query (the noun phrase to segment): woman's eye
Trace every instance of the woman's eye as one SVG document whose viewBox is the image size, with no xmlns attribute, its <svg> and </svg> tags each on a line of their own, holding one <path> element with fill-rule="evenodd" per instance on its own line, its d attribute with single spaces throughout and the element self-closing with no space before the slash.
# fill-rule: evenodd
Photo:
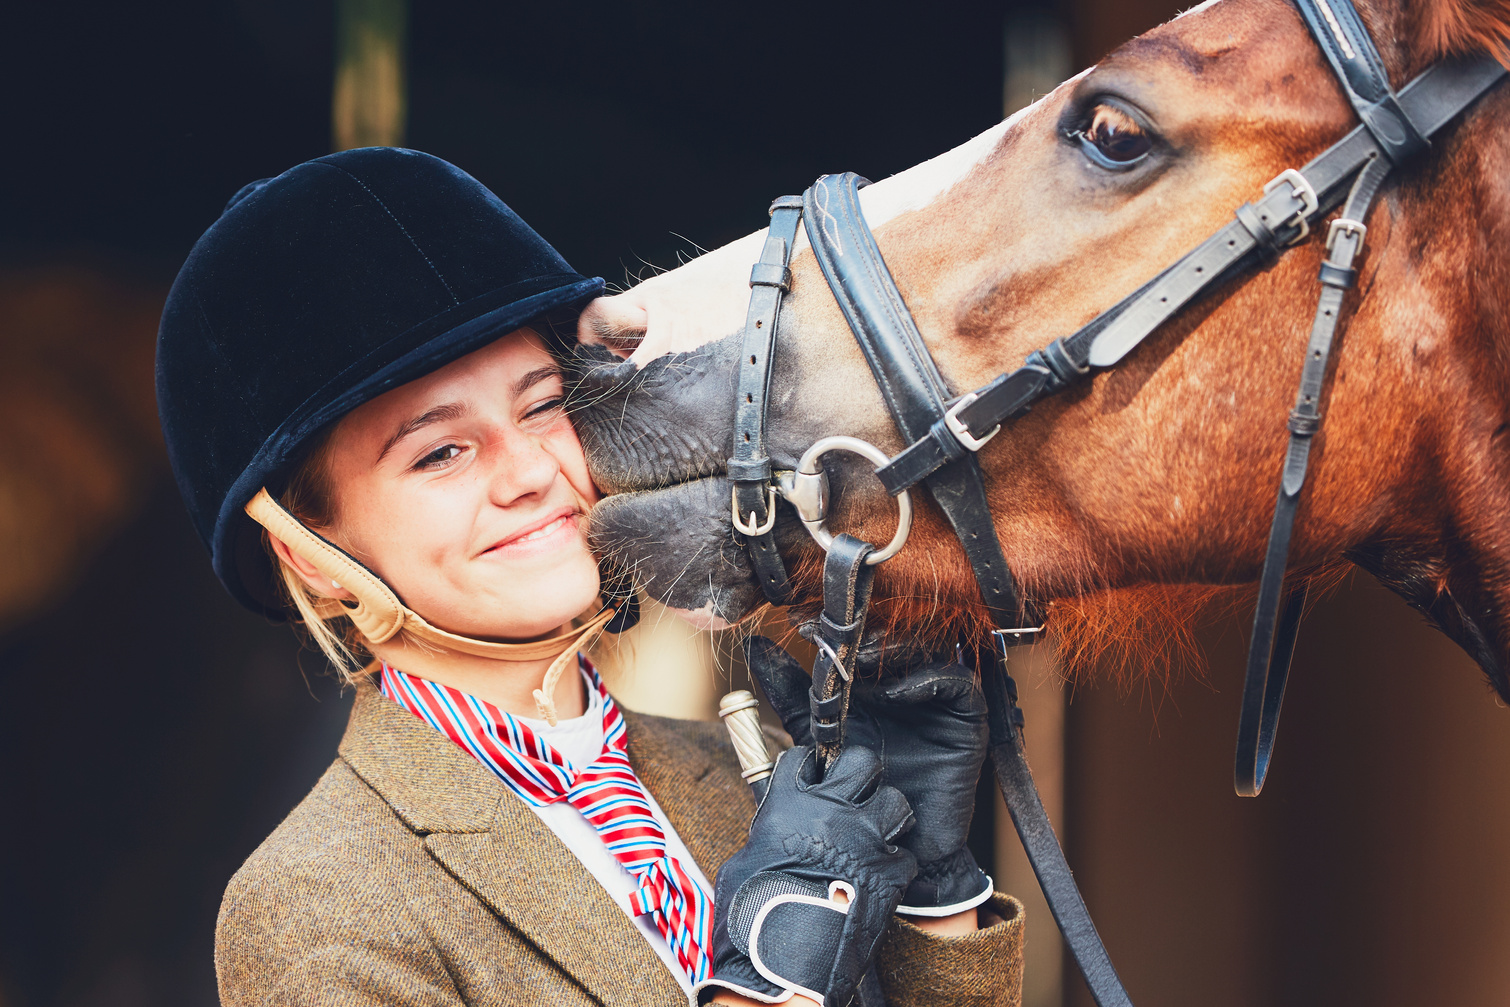
<svg viewBox="0 0 1510 1007">
<path fill-rule="evenodd" d="M 542 402 L 527 411 L 526 417 L 535 417 L 560 408 L 564 400 L 560 397 L 555 397 Z"/>
<path fill-rule="evenodd" d="M 1098 104 L 1093 108 L 1089 124 L 1074 134 L 1092 159 L 1106 167 L 1119 168 L 1130 167 L 1148 154 L 1153 144 L 1145 129 L 1131 115 L 1110 104 Z"/>
<path fill-rule="evenodd" d="M 463 449 L 455 445 L 445 445 L 422 457 L 415 467 L 421 469 L 434 467 L 445 463 L 460 455 Z"/>
</svg>

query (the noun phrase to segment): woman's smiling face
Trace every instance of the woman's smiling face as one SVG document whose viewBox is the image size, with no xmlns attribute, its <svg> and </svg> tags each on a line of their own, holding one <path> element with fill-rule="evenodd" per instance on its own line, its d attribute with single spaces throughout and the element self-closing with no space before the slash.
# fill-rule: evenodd
<svg viewBox="0 0 1510 1007">
<path fill-rule="evenodd" d="M 327 475 L 337 523 L 324 534 L 375 571 L 411 608 L 442 629 L 468 636 L 526 640 L 552 632 L 591 606 L 599 588 L 598 566 L 586 543 L 585 517 L 597 497 L 578 438 L 562 406 L 562 375 L 539 335 L 523 328 L 428 375 L 394 389 L 350 412 L 334 428 L 326 452 Z"/>
</svg>

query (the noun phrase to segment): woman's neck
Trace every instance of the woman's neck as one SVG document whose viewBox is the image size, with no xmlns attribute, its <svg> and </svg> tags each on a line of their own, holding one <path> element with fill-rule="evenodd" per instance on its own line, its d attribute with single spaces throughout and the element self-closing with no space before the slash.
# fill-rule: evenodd
<svg viewBox="0 0 1510 1007">
<path fill-rule="evenodd" d="M 506 661 L 465 654 L 450 650 L 416 646 L 400 637 L 370 648 L 374 656 L 391 666 L 414 676 L 448 686 L 487 702 L 514 716 L 537 717 L 537 708 L 533 693 L 540 687 L 552 660 Z M 581 675 L 568 673 L 561 675 L 554 691 L 557 717 L 567 719 L 582 716 L 586 710 L 586 696 Z"/>
</svg>

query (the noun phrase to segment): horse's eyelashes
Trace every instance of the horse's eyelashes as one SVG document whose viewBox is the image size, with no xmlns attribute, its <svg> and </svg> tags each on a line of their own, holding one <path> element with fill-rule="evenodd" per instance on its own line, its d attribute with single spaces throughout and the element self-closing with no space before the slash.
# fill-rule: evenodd
<svg viewBox="0 0 1510 1007">
<path fill-rule="evenodd" d="M 1091 160 L 1102 167 L 1117 170 L 1130 168 L 1143 160 L 1152 150 L 1153 143 L 1148 129 L 1132 114 L 1118 105 L 1103 100 L 1090 107 L 1080 127 L 1071 133 Z"/>
</svg>

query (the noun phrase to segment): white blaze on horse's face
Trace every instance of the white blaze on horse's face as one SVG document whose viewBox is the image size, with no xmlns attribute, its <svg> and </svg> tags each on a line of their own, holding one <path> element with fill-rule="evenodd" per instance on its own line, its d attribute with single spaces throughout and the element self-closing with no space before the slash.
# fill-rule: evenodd
<svg viewBox="0 0 1510 1007">
<path fill-rule="evenodd" d="M 761 230 L 708 253 L 676 269 L 657 275 L 618 295 L 600 298 L 591 303 L 580 318 L 578 336 L 584 343 L 602 343 L 621 350 L 633 349 L 630 358 L 637 366 L 667 354 L 692 350 L 739 331 L 743 327 L 750 296 L 749 279 L 751 264 L 758 260 L 766 232 Z M 950 188 L 995 149 L 1004 134 L 1029 110 L 1024 109 L 952 150 L 862 190 L 859 198 L 872 229 L 906 212 L 924 208 Z M 806 237 L 799 231 L 793 258 L 806 246 Z"/>
</svg>

